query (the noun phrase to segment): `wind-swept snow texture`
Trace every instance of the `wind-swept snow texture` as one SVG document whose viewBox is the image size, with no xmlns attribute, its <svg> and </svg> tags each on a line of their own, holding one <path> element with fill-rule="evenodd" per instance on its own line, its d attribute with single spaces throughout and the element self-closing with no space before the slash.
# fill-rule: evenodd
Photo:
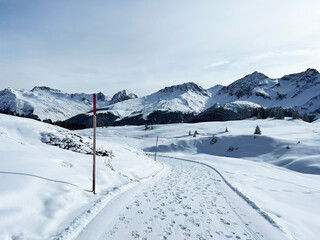
<svg viewBox="0 0 320 240">
<path fill-rule="evenodd" d="M 320 125 L 318 120 L 312 123 L 289 119 L 281 120 L 270 119 L 264 120 L 250 119 L 250 120 L 188 124 L 154 125 L 152 130 L 144 130 L 143 126 L 138 127 L 134 126 L 100 128 L 98 132 L 101 139 L 112 139 L 116 142 L 142 149 L 153 154 L 156 139 L 159 135 L 159 144 L 158 155 L 171 157 L 165 162 L 170 166 L 176 166 L 174 161 L 189 160 L 199 162 L 211 166 L 218 171 L 225 180 L 230 184 L 230 188 L 250 206 L 262 215 L 266 214 L 265 219 L 271 219 L 269 224 L 279 226 L 287 238 L 303 240 L 317 239 L 320 234 L 320 210 L 319 206 L 320 196 L 320 151 L 318 146 L 320 141 Z M 146 198 L 143 192 L 135 198 L 142 202 L 143 206 L 136 206 L 133 199 L 132 209 L 123 209 L 122 214 L 127 216 L 130 220 L 116 217 L 106 232 L 107 236 L 111 237 L 124 235 L 132 238 L 138 234 L 140 238 L 161 234 L 169 239 L 184 233 L 176 223 L 173 228 L 169 224 L 174 213 L 170 212 L 168 205 L 161 206 L 162 202 L 168 204 L 176 199 L 167 200 L 164 196 L 170 197 L 170 192 L 179 192 L 173 185 L 169 191 L 159 183 L 155 183 L 145 190 L 148 194 Z M 189 193 L 196 190 L 188 188 L 194 184 L 190 181 L 184 185 L 184 195 L 180 192 L 180 196 L 186 196 L 190 199 Z M 146 224 L 140 224 L 135 225 L 141 216 L 139 210 L 146 216 L 152 213 Z M 159 199 L 156 210 L 148 210 L 151 205 L 145 200 L 149 198 L 151 201 Z M 171 167 L 177 171 L 187 171 L 184 167 L 183 163 L 177 162 L 179 168 Z M 257 136 L 253 134 L 257 125 L 260 127 L 262 134 Z M 190 178 L 197 182 L 201 177 L 201 173 L 205 177 L 205 171 L 201 169 L 199 179 L 193 179 L 191 171 L 189 174 Z M 196 129 L 199 134 L 195 137 L 189 136 L 188 131 L 194 132 Z M 207 192 L 205 196 L 218 198 L 216 193 Z M 194 229 L 198 229 L 185 217 L 186 223 Z M 84 135 L 89 135 L 90 130 L 83 130 L 78 132 Z M 166 229 L 171 231 L 174 235 L 166 236 Z M 161 219 L 166 214 L 165 220 L 167 224 L 162 224 Z M 196 214 L 191 217 L 200 221 L 200 217 Z M 211 143 L 213 135 L 217 139 L 216 143 Z M 205 187 L 202 182 L 198 182 L 199 188 Z M 166 184 L 174 180 L 174 176 L 169 180 L 165 180 Z M 176 210 L 182 213 L 182 208 L 177 206 Z M 205 229 L 197 232 L 203 234 L 207 233 Z M 182 222 L 183 216 L 179 215 L 178 219 Z M 123 221 L 129 220 L 127 226 Z M 192 210 L 188 210 L 188 218 Z M 201 226 L 209 226 L 204 222 Z M 214 235 L 216 239 L 225 239 L 223 237 L 218 238 Z M 212 225 L 212 229 L 219 225 Z M 224 132 L 227 127 L 229 132 Z M 201 197 L 201 192 L 196 197 Z M 137 217 L 132 217 L 135 212 Z M 202 207 L 198 204 L 198 210 Z M 180 172 L 181 177 L 185 174 Z M 244 240 L 243 236 L 237 235 Z"/>
<path fill-rule="evenodd" d="M 96 181 L 97 194 L 93 195 L 91 191 L 92 177 L 92 158 L 89 138 L 80 136 L 61 128 L 33 120 L 0 114 L 0 239 L 54 239 L 71 237 L 82 229 L 100 210 L 116 194 L 137 184 L 142 180 L 150 177 L 162 170 L 163 166 L 150 158 L 143 152 L 132 147 L 106 141 L 98 141 L 98 148 L 109 155 L 102 157 L 97 156 Z M 57 140 L 55 146 L 44 143 L 49 138 L 43 139 L 46 135 Z"/>
</svg>

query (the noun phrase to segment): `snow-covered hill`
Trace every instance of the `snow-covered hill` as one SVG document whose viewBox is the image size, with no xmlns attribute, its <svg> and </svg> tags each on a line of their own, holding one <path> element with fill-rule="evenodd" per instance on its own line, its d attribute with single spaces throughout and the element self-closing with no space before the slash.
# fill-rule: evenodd
<svg viewBox="0 0 320 240">
<path fill-rule="evenodd" d="M 239 121 L 172 124 L 154 125 L 152 130 L 143 131 L 144 126 L 131 126 L 99 128 L 98 132 L 101 139 L 107 139 L 111 141 L 130 145 L 154 154 L 155 148 L 155 139 L 159 136 L 158 149 L 158 156 L 169 156 L 180 169 L 187 169 L 180 159 L 185 159 L 206 164 L 215 168 L 244 198 L 248 199 L 269 216 L 278 224 L 289 239 L 296 240 L 318 239 L 320 234 L 319 222 L 320 218 L 320 208 L 318 207 L 320 198 L 320 189 L 319 185 L 320 177 L 320 150 L 318 146 L 320 139 L 320 120 L 310 123 L 299 120 L 286 119 L 282 120 L 269 119 L 265 120 L 253 119 Z M 165 188 L 162 194 L 157 196 L 151 187 L 145 192 L 153 192 L 149 196 L 155 196 L 159 198 L 175 193 L 174 187 L 179 188 L 179 196 L 186 196 L 181 202 L 188 205 L 192 208 L 188 217 L 202 219 L 190 213 L 195 209 L 200 212 L 201 206 L 206 204 L 206 201 L 198 201 L 196 207 L 192 207 L 197 198 L 195 189 L 187 190 L 191 185 L 196 183 L 198 178 L 202 178 L 206 171 L 202 171 L 195 178 L 190 174 L 186 180 L 182 174 L 175 177 L 184 184 L 176 183 L 174 179 L 167 180 L 173 185 L 169 189 Z M 166 228 L 161 232 L 157 227 L 167 220 L 173 220 L 178 223 L 181 216 L 189 210 L 177 207 L 173 213 L 182 213 L 170 218 L 171 210 L 170 197 L 164 201 L 165 207 L 159 206 L 161 201 L 157 200 L 155 207 L 159 207 L 167 216 L 166 220 L 154 220 L 151 224 L 153 232 L 162 233 Z M 129 225 L 113 223 L 110 228 L 117 224 L 116 232 L 137 230 L 141 238 L 150 236 L 139 229 L 144 224 Z M 194 232 L 192 221 L 186 219 L 184 226 L 189 224 L 191 239 L 198 239 L 194 233 L 204 233 L 205 220 Z M 280 236 L 271 238 L 266 236 L 253 238 L 243 235 L 238 238 L 231 233 L 231 237 L 219 236 L 213 237 L 213 239 L 284 239 Z M 219 228 L 219 224 L 211 223 L 209 230 L 225 231 L 229 227 L 237 231 L 239 225 L 232 225 L 232 219 L 228 217 L 231 224 L 226 227 Z M 218 206 L 213 208 L 214 219 L 225 218 L 229 215 L 225 214 L 221 215 L 217 210 Z M 167 239 L 179 239 L 179 229 L 172 228 L 172 234 Z M 214 192 L 206 194 L 205 190 L 200 195 L 212 197 L 218 197 L 222 192 Z M 212 183 L 212 179 L 208 179 L 197 186 L 197 190 Z M 92 129 L 76 131 L 82 135 L 91 135 Z M 258 124 L 263 134 L 254 136 L 254 130 Z M 194 132 L 196 129 L 199 134 L 195 137 L 187 135 L 189 131 Z M 151 185 L 161 188 L 165 186 L 162 182 Z M 203 211 L 200 216 L 205 216 L 211 209 Z M 138 220 L 149 214 L 143 210 L 145 214 L 139 215 Z M 236 203 L 223 194 L 230 204 Z M 111 236 L 104 239 L 123 239 Z M 212 141 L 213 135 L 217 140 L 213 145 Z M 136 194 L 141 202 L 144 197 Z M 143 202 L 138 209 L 147 206 Z M 153 211 L 151 216 L 158 214 L 157 210 Z M 190 201 L 189 193 L 194 196 L 190 198 L 195 201 Z M 126 210 L 121 213 L 127 217 Z M 175 176 L 174 170 L 169 176 Z M 212 239 L 209 234 L 205 239 Z M 226 126 L 229 131 L 225 132 Z M 249 215 L 246 211 L 244 215 Z M 132 218 L 136 220 L 136 215 Z"/>
<path fill-rule="evenodd" d="M 52 89 L 48 87 L 35 87 L 31 90 L 17 89 L 8 88 L 0 91 L 0 112 L 9 113 L 31 117 L 38 118 L 42 120 L 47 119 L 51 119 L 52 121 L 65 120 L 78 114 L 92 110 L 92 94 L 80 93 L 69 94 L 67 93 L 62 93 L 60 90 Z M 126 90 L 116 93 L 111 99 L 100 92 L 97 95 L 97 107 L 102 108 L 113 103 L 118 102 L 137 97 L 136 95 Z"/>
<path fill-rule="evenodd" d="M 76 233 L 78 229 L 87 224 L 104 206 L 112 197 L 146 179 L 162 170 L 162 165 L 147 157 L 145 153 L 132 147 L 103 140 L 96 141 L 98 149 L 104 149 L 101 155 L 96 158 L 96 195 L 92 195 L 92 155 L 87 155 L 92 153 L 92 134 L 85 137 L 62 128 L 30 119 L 0 114 L 0 239 L 70 239 L 70 234 Z"/>
</svg>

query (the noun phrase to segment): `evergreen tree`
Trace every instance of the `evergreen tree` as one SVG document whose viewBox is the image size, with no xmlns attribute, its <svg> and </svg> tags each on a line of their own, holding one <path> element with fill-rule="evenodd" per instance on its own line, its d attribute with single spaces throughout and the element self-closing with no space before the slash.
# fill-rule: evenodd
<svg viewBox="0 0 320 240">
<path fill-rule="evenodd" d="M 260 112 L 258 112 L 257 117 L 257 119 L 262 119 L 262 116 Z"/>
<path fill-rule="evenodd" d="M 260 136 L 261 132 L 261 131 L 258 125 L 257 124 L 254 134 L 259 134 Z"/>
<path fill-rule="evenodd" d="M 192 136 L 192 134 L 190 130 L 189 131 L 188 135 L 191 136 Z"/>
<path fill-rule="evenodd" d="M 277 110 L 276 117 L 278 119 L 284 119 L 285 115 L 284 116 L 284 112 L 282 108 L 280 108 Z"/>
<path fill-rule="evenodd" d="M 300 115 L 298 111 L 296 109 L 293 113 L 292 118 L 295 119 L 300 119 Z"/>
<path fill-rule="evenodd" d="M 305 112 L 302 119 L 303 119 L 303 121 L 309 122 L 309 118 L 306 112 Z"/>
<path fill-rule="evenodd" d="M 274 118 L 275 117 L 275 113 L 274 109 L 271 109 L 269 115 L 270 118 Z"/>
<path fill-rule="evenodd" d="M 229 132 L 226 126 L 225 132 Z"/>
</svg>

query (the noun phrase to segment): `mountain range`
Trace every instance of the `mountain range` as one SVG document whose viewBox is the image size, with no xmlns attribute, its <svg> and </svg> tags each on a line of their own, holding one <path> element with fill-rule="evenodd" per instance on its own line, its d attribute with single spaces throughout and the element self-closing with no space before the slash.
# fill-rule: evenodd
<svg viewBox="0 0 320 240">
<path fill-rule="evenodd" d="M 197 116 L 201 116 L 201 119 L 218 120 L 229 120 L 250 117 L 252 112 L 263 107 L 269 109 L 278 107 L 285 109 L 298 110 L 301 114 L 306 113 L 313 119 L 320 119 L 320 73 L 314 69 L 308 69 L 303 72 L 286 75 L 280 78 L 270 78 L 262 73 L 254 72 L 226 86 L 219 85 L 206 89 L 192 82 L 166 87 L 156 92 L 146 96 L 140 97 L 126 90 L 118 92 L 111 98 L 101 93 L 97 93 L 97 126 L 155 123 L 163 123 L 197 121 Z M 35 87 L 31 91 L 8 88 L 0 91 L 0 112 L 16 114 L 42 119 L 49 119 L 53 121 L 57 121 L 64 126 L 73 126 L 74 128 L 91 126 L 92 120 L 92 94 L 79 93 L 69 94 L 46 87 Z"/>
</svg>

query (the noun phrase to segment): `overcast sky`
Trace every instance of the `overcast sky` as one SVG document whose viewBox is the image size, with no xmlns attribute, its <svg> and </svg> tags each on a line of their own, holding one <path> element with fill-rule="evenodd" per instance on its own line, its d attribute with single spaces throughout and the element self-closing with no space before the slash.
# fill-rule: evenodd
<svg viewBox="0 0 320 240">
<path fill-rule="evenodd" d="M 125 88 L 141 96 L 149 94 L 166 86 L 192 81 L 205 88 L 219 84 L 226 85 L 254 71 L 260 71 L 271 77 L 280 77 L 285 74 L 303 71 L 309 68 L 320 69 L 320 0 L 230 0 L 226 1 L 216 0 L 200 1 L 190 0 L 123 0 L 115 1 L 89 0 L 0 0 L 0 89 L 8 87 L 30 89 L 37 85 L 43 85 L 59 89 L 65 92 L 103 92 L 109 95 Z"/>
</svg>

